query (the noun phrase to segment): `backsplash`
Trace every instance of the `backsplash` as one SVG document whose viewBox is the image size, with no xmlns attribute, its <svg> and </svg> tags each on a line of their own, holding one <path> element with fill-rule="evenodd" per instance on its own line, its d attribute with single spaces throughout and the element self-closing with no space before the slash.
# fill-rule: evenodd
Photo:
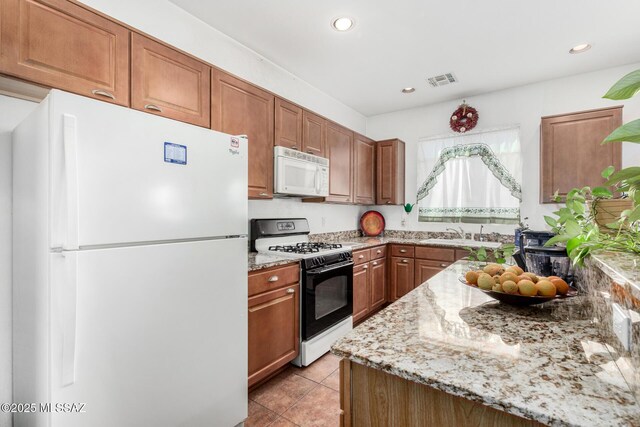
<svg viewBox="0 0 640 427">
<path fill-rule="evenodd" d="M 607 349 L 636 399 L 640 404 L 640 285 L 634 267 L 640 264 L 640 258 L 629 254 L 613 253 L 602 253 L 587 259 L 584 268 L 577 269 L 576 274 L 581 291 L 586 293 L 590 299 L 594 324 L 597 329 L 602 340 L 602 347 Z M 626 310 L 632 320 L 632 345 L 630 351 L 626 350 L 615 335 L 612 326 L 612 303 L 616 303 Z M 582 343 L 585 345 L 594 343 Z"/>
<path fill-rule="evenodd" d="M 393 230 L 385 230 L 381 237 L 415 240 L 422 240 L 438 238 L 451 239 L 455 239 L 460 237 L 455 233 L 451 232 L 421 231 Z M 351 230 L 349 231 L 311 234 L 309 237 L 311 241 L 317 242 L 324 241 L 343 241 L 350 238 L 363 237 L 361 230 Z M 494 233 L 483 234 L 484 241 L 490 242 L 513 243 L 514 239 L 514 235 Z M 480 241 L 480 234 L 465 233 L 465 238 Z"/>
</svg>

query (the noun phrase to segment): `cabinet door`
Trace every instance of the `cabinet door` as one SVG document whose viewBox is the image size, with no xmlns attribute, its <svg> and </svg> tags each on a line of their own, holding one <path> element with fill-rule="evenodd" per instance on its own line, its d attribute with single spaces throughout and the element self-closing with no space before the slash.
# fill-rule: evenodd
<svg viewBox="0 0 640 427">
<path fill-rule="evenodd" d="M 122 105 L 129 106 L 129 30 L 71 2 L 63 0 L 2 0 L 1 9 L 0 60 L 0 72 L 40 84 Z"/>
<path fill-rule="evenodd" d="M 612 164 L 618 171 L 621 166 L 621 143 L 601 145 L 602 140 L 615 129 L 622 124 L 622 107 L 610 108 L 542 118 L 541 129 L 541 156 L 540 169 L 541 188 L 540 199 L 541 203 L 553 203 L 553 194 L 557 189 L 560 196 L 565 196 L 571 188 L 588 186 L 592 187 L 601 186 L 605 181 L 600 174 L 603 169 Z"/>
<path fill-rule="evenodd" d="M 131 39 L 131 107 L 140 110 L 205 127 L 210 127 L 210 67 L 206 64 L 143 36 L 133 33 Z"/>
<path fill-rule="evenodd" d="M 369 311 L 369 287 L 370 277 L 368 264 L 361 264 L 363 265 L 354 266 L 353 273 L 353 321 L 356 322 L 366 316 Z"/>
<path fill-rule="evenodd" d="M 391 257 L 390 272 L 391 287 L 390 292 L 392 301 L 395 301 L 410 291 L 414 288 L 414 259 L 401 257 Z"/>
<path fill-rule="evenodd" d="M 438 261 L 417 259 L 415 261 L 415 287 L 420 285 L 435 275 L 443 270 L 450 265 L 450 263 Z"/>
<path fill-rule="evenodd" d="M 274 145 L 281 146 L 298 150 L 302 150 L 303 118 L 303 112 L 302 108 L 279 98 L 275 98 L 275 136 Z"/>
<path fill-rule="evenodd" d="M 369 262 L 370 286 L 370 312 L 377 310 L 386 302 L 386 266 L 384 258 Z"/>
<path fill-rule="evenodd" d="M 361 135 L 354 134 L 354 163 L 355 187 L 354 191 L 355 203 L 368 205 L 375 204 L 375 156 L 376 150 L 375 141 Z"/>
<path fill-rule="evenodd" d="M 298 355 L 299 347 L 299 286 L 297 283 L 293 285 L 263 293 L 249 298 L 248 311 L 248 385 L 252 386 L 292 360 Z"/>
<path fill-rule="evenodd" d="M 405 151 L 404 142 L 397 139 L 381 141 L 376 144 L 377 151 L 376 158 L 376 204 L 380 204 L 399 205 L 404 204 L 405 180 Z"/>
<path fill-rule="evenodd" d="M 353 132 L 347 129 L 333 123 L 329 123 L 327 127 L 326 156 L 328 157 L 330 170 L 329 175 L 329 195 L 325 201 L 348 203 L 353 203 Z"/>
<path fill-rule="evenodd" d="M 212 111 L 212 129 L 235 135 L 247 135 L 249 143 L 249 154 L 248 193 L 250 198 L 273 198 L 273 152 L 274 130 L 274 95 L 217 69 L 212 69 Z"/>
<path fill-rule="evenodd" d="M 327 120 L 304 109 L 303 116 L 303 151 L 309 154 L 325 157 L 325 150 L 327 126 Z"/>
</svg>

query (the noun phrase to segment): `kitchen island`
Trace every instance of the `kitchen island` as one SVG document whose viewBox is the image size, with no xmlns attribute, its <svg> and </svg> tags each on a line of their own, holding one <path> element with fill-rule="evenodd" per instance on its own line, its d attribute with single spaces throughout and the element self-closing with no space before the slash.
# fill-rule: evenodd
<svg viewBox="0 0 640 427">
<path fill-rule="evenodd" d="M 526 308 L 514 307 L 499 303 L 478 290 L 459 283 L 458 277 L 469 269 L 469 261 L 458 261 L 359 326 L 333 346 L 332 352 L 342 358 L 341 399 L 344 426 L 432 426 L 497 425 L 520 426 L 552 425 L 585 426 L 640 426 L 640 407 L 593 324 L 592 301 L 587 295 Z"/>
</svg>

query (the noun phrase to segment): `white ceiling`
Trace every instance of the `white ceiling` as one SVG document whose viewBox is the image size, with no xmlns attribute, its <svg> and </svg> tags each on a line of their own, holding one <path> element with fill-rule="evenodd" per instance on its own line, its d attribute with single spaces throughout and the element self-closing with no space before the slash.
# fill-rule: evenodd
<svg viewBox="0 0 640 427">
<path fill-rule="evenodd" d="M 170 0 L 190 13 L 340 101 L 367 116 L 455 99 L 505 88 L 640 61 L 640 0 L 460 0 L 456 2 L 421 0 L 232 0 L 223 1 Z M 431 88 L 426 81 L 427 77 L 453 71 L 461 82 L 445 87 Z M 330 27 L 331 19 L 343 15 L 354 17 L 357 25 L 349 32 L 339 33 Z M 591 43 L 594 48 L 582 54 L 570 55 L 567 50 L 580 43 Z M 406 95 L 399 92 L 405 86 L 415 86 L 416 92 Z"/>
</svg>

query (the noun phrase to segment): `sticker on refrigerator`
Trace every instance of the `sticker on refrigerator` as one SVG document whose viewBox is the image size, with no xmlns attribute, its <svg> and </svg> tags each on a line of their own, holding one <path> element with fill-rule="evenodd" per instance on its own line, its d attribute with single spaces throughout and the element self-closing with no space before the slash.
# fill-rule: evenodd
<svg viewBox="0 0 640 427">
<path fill-rule="evenodd" d="M 170 163 L 185 165 L 187 164 L 187 147 L 183 145 L 176 144 L 168 142 L 164 142 L 164 161 Z"/>
</svg>

